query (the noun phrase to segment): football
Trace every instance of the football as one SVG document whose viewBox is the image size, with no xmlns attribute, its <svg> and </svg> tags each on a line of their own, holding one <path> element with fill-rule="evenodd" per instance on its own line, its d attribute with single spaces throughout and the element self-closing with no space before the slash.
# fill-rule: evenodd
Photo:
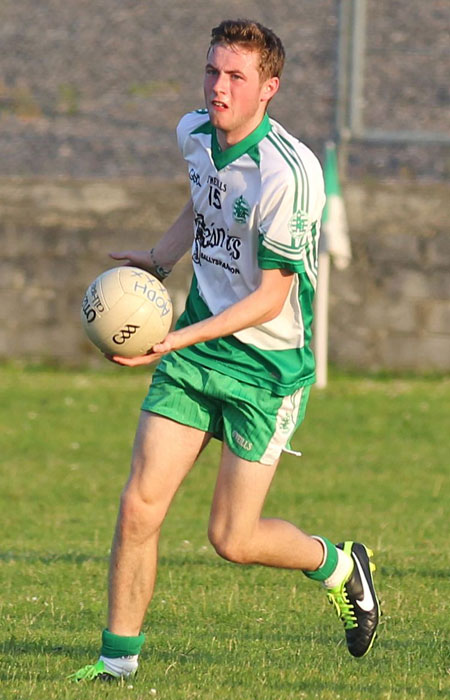
<svg viewBox="0 0 450 700">
<path fill-rule="evenodd" d="M 83 299 L 81 309 L 81 322 L 88 337 L 104 354 L 117 355 L 129 358 L 147 354 L 155 343 L 162 341 L 170 330 L 173 312 L 172 302 L 166 289 L 160 281 L 149 273 L 136 267 L 122 266 L 104 271 L 89 285 Z"/>
</svg>

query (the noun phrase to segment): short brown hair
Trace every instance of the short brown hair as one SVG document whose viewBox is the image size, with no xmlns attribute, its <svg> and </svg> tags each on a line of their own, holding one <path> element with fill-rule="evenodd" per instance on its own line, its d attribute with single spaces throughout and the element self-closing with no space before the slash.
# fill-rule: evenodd
<svg viewBox="0 0 450 700">
<path fill-rule="evenodd" d="M 259 71 L 261 79 L 265 80 L 272 77 L 280 77 L 284 65 L 285 51 L 282 43 L 278 36 L 271 30 L 255 21 L 243 19 L 236 20 L 224 20 L 216 27 L 212 29 L 210 47 L 218 44 L 233 45 L 237 44 L 252 51 L 258 51 L 260 55 Z"/>
</svg>

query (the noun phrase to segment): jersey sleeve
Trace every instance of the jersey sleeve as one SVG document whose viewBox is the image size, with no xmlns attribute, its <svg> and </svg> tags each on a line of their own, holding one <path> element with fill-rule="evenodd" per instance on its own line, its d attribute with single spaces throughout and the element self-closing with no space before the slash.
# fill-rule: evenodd
<svg viewBox="0 0 450 700">
<path fill-rule="evenodd" d="M 200 109 L 196 111 L 185 114 L 179 121 L 176 132 L 179 149 L 184 157 L 186 153 L 186 146 L 188 138 L 194 131 L 204 124 L 209 121 L 209 116 L 207 110 Z"/>
<path fill-rule="evenodd" d="M 316 185 L 314 192 L 305 170 L 292 168 L 288 171 L 284 169 L 274 173 L 263 184 L 260 205 L 258 263 L 262 269 L 276 269 L 283 268 L 299 273 L 311 268 L 312 262 L 316 259 L 318 238 L 320 227 L 320 216 L 323 203 L 318 208 L 317 203 L 321 196 Z"/>
</svg>

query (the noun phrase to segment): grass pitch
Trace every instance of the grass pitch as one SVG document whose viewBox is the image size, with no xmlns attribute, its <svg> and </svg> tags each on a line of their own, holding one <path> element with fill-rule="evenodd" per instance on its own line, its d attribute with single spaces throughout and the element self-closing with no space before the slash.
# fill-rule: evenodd
<svg viewBox="0 0 450 700">
<path fill-rule="evenodd" d="M 0 366 L 0 448 L 1 462 L 0 503 L 3 522 L 0 549 L 0 699 L 38 700 L 89 699 L 242 700 L 421 698 L 450 697 L 449 616 L 448 478 L 450 381 L 439 378 L 368 378 L 332 375 L 328 390 L 312 392 L 306 418 L 293 443 L 304 455 L 302 459 L 284 456 L 266 506 L 266 514 L 283 516 L 313 533 L 322 533 L 335 540 L 359 538 L 375 550 L 376 578 L 384 612 L 378 641 L 367 659 L 355 660 L 346 651 L 341 627 L 319 586 L 297 572 L 231 565 L 217 558 L 207 541 L 206 528 L 219 451 L 217 442 L 211 443 L 179 492 L 162 531 L 161 562 L 155 597 L 144 626 L 147 636 L 138 677 L 122 686 L 74 685 L 65 680 L 67 674 L 96 659 L 105 615 L 107 562 L 119 494 L 128 471 L 130 451 L 141 400 L 146 390 L 148 373 L 105 366 L 103 371 L 68 371 L 34 367 Z"/>
</svg>

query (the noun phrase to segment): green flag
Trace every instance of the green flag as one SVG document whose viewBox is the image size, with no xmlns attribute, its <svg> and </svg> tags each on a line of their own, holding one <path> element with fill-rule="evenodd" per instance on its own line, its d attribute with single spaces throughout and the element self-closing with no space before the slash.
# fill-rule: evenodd
<svg viewBox="0 0 450 700">
<path fill-rule="evenodd" d="M 326 143 L 324 171 L 326 202 L 322 219 L 322 242 L 323 248 L 332 258 L 335 265 L 338 269 L 343 269 L 349 265 L 351 258 L 351 250 L 345 206 L 340 187 L 337 162 L 336 145 L 332 142 Z"/>
</svg>

